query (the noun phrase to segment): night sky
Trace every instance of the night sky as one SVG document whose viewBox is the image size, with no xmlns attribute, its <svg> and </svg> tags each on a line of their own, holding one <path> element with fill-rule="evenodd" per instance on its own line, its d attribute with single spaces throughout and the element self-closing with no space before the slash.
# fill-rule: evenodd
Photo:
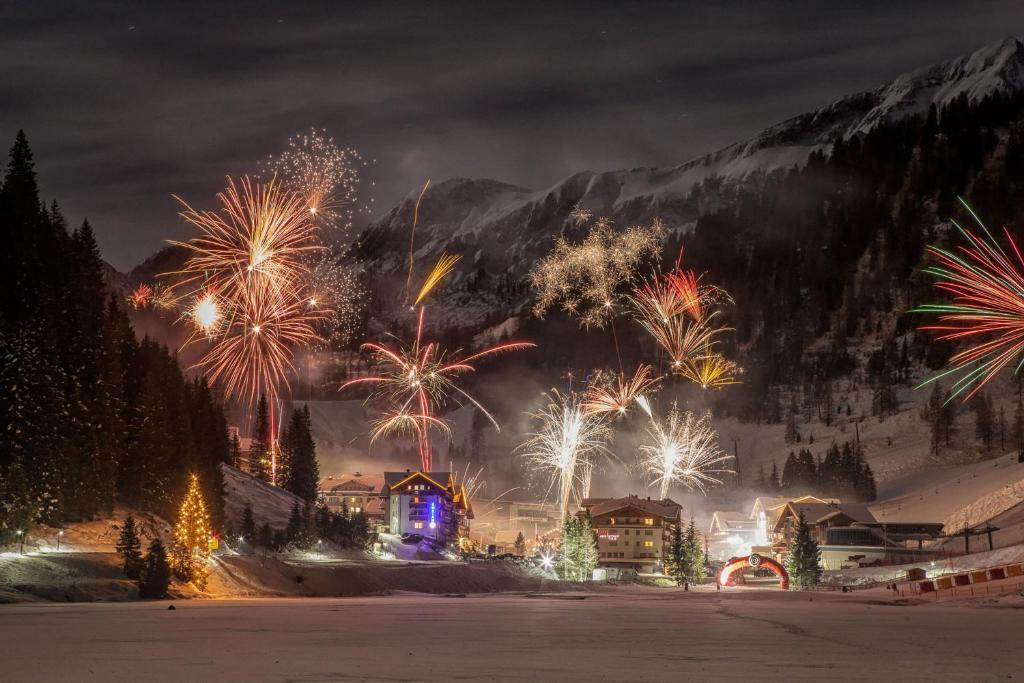
<svg viewBox="0 0 1024 683">
<path fill-rule="evenodd" d="M 677 164 L 743 138 L 775 122 L 825 104 L 845 94 L 873 88 L 904 71 L 959 55 L 1023 30 L 1024 4 L 1017 2 L 838 3 L 835 10 L 818 3 L 719 2 L 710 7 L 687 3 L 527 3 L 342 3 L 235 2 L 238 8 L 209 9 L 209 3 L 57 2 L 6 2 L 0 5 L 0 140 L 5 148 L 22 127 L 34 148 L 46 199 L 57 198 L 72 224 L 87 216 L 96 229 L 106 259 L 125 271 L 158 249 L 164 239 L 187 235 L 171 193 L 207 207 L 227 174 L 254 172 L 258 161 L 281 149 L 290 135 L 317 125 L 377 162 L 368 174 L 377 210 L 383 211 L 427 178 L 487 176 L 539 189 L 574 171 Z"/>
</svg>

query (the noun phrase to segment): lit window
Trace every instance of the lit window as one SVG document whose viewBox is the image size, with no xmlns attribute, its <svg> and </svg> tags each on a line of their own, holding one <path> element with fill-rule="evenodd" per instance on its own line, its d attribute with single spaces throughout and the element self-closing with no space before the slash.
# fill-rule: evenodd
<svg viewBox="0 0 1024 683">
<path fill-rule="evenodd" d="M 414 496 L 413 499 L 413 503 L 418 503 L 420 502 L 419 497 L 420 496 Z"/>
<path fill-rule="evenodd" d="M 617 524 L 616 523 L 616 519 L 613 517 L 611 518 L 610 519 L 610 523 L 613 525 Z"/>
<path fill-rule="evenodd" d="M 653 525 L 654 521 L 653 518 L 645 518 L 644 520 L 644 524 L 649 526 Z"/>
<path fill-rule="evenodd" d="M 422 521 L 416 521 L 418 522 L 414 522 L 413 527 L 415 529 L 422 529 L 424 525 Z"/>
<path fill-rule="evenodd" d="M 654 544 L 652 540 L 645 540 L 644 543 L 644 547 L 647 548 L 652 548 Z"/>
</svg>

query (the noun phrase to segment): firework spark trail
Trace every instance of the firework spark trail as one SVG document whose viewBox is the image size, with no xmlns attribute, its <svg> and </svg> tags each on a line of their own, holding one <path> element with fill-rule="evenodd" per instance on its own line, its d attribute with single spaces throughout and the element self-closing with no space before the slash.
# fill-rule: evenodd
<svg viewBox="0 0 1024 683">
<path fill-rule="evenodd" d="M 706 340 L 703 351 L 700 355 L 688 358 L 672 369 L 678 374 L 704 389 L 721 387 L 740 383 L 736 376 L 738 369 L 737 365 L 711 349 L 713 342 Z"/>
<path fill-rule="evenodd" d="M 208 371 L 211 382 L 222 383 L 225 394 L 253 402 L 262 392 L 276 400 L 280 386 L 288 387 L 288 372 L 293 370 L 294 347 L 309 346 L 321 340 L 314 327 L 327 312 L 322 309 L 310 310 L 303 298 L 283 298 L 269 288 L 252 288 L 239 293 L 232 303 L 232 310 L 222 332 L 196 365 Z"/>
<path fill-rule="evenodd" d="M 284 186 L 301 197 L 305 208 L 318 225 L 345 231 L 350 227 L 360 181 L 359 169 L 367 164 L 355 149 L 339 147 L 324 131 L 313 128 L 309 132 L 292 137 L 288 142 L 288 149 L 277 157 L 271 156 L 265 164 Z"/>
<path fill-rule="evenodd" d="M 598 372 L 588 386 L 583 396 L 583 409 L 589 414 L 598 414 L 607 413 L 621 415 L 626 415 L 630 406 L 647 390 L 655 386 L 660 379 L 652 377 L 652 368 L 647 365 L 639 365 L 631 379 L 621 372 L 610 381 L 606 381 L 603 373 Z"/>
<path fill-rule="evenodd" d="M 186 276 L 179 287 L 202 281 L 215 281 L 222 296 L 231 300 L 245 289 L 266 288 L 286 296 L 301 284 L 308 271 L 303 258 L 306 254 L 324 250 L 315 240 L 315 229 L 301 196 L 285 189 L 273 180 L 263 185 L 244 176 L 238 184 L 229 177 L 227 189 L 216 196 L 221 205 L 220 211 L 199 211 L 178 198 L 185 208 L 180 216 L 200 230 L 200 235 L 187 242 L 169 241 L 192 252 L 184 268 L 179 274 Z"/>
<path fill-rule="evenodd" d="M 566 314 L 579 316 L 582 326 L 603 328 L 610 318 L 613 304 L 621 288 L 628 287 L 635 277 L 636 270 L 644 261 L 655 257 L 665 230 L 662 223 L 655 221 L 648 227 L 634 226 L 620 232 L 613 230 L 610 221 L 601 217 L 593 223 L 586 238 L 576 245 L 563 238 L 558 239 L 551 253 L 535 266 L 529 276 L 531 284 L 537 291 L 537 299 L 533 308 L 534 314 L 540 317 L 558 304 Z"/>
<path fill-rule="evenodd" d="M 540 431 L 531 434 L 529 439 L 520 447 L 535 469 L 551 476 L 551 487 L 557 488 L 561 521 L 567 517 L 570 500 L 580 501 L 586 494 L 596 458 L 601 455 L 611 455 L 606 446 L 613 435 L 602 414 L 588 414 L 583 407 L 582 397 L 574 392 L 563 393 L 553 389 L 548 395 L 545 407 L 531 416 L 540 422 Z"/>
<path fill-rule="evenodd" d="M 425 280 L 413 304 L 413 307 L 419 305 L 422 300 L 427 297 L 437 284 L 453 271 L 455 266 L 462 257 L 458 255 L 443 254 L 440 258 Z"/>
<path fill-rule="evenodd" d="M 149 307 L 151 303 L 153 292 L 152 286 L 146 283 L 141 283 L 128 295 L 127 300 L 134 310 L 140 310 Z"/>
<path fill-rule="evenodd" d="M 423 471 L 429 471 L 431 464 L 429 433 L 431 426 L 448 431 L 447 423 L 436 417 L 437 411 L 450 403 L 461 404 L 463 400 L 476 407 L 500 431 L 497 421 L 477 400 L 457 385 L 455 381 L 459 375 L 475 371 L 473 363 L 502 353 L 535 347 L 531 342 L 510 342 L 493 346 L 464 357 L 448 353 L 432 342 L 424 342 L 423 335 L 426 308 L 420 307 L 416 336 L 411 344 L 388 346 L 378 343 L 364 343 L 360 349 L 370 352 L 380 367 L 380 374 L 354 379 L 344 383 L 339 390 L 369 384 L 372 390 L 368 400 L 381 399 L 387 407 L 385 415 L 374 429 L 378 436 L 401 433 L 401 429 L 409 430 L 409 422 L 418 420 L 418 425 L 413 434 L 417 439 Z"/>
<path fill-rule="evenodd" d="M 705 492 L 708 486 L 722 482 L 713 475 L 731 472 L 717 467 L 732 458 L 720 451 L 717 434 L 712 426 L 710 412 L 698 418 L 691 412 L 682 413 L 674 403 L 664 422 L 660 423 L 652 416 L 648 433 L 653 443 L 641 445 L 640 450 L 641 465 L 646 473 L 652 477 L 652 483 L 658 485 L 661 499 L 666 498 L 672 483 L 680 483 L 692 490 L 696 489 Z"/>
<path fill-rule="evenodd" d="M 194 302 L 193 319 L 211 341 L 206 353 L 196 365 L 208 371 L 211 381 L 222 383 L 227 395 L 251 402 L 262 392 L 274 400 L 281 385 L 287 386 L 295 348 L 315 344 L 320 338 L 315 327 L 332 312 L 327 307 L 311 307 L 306 289 L 309 272 L 304 258 L 322 249 L 315 243 L 313 226 L 304 198 L 279 186 L 275 181 L 262 185 L 244 177 L 238 184 L 229 178 L 227 190 L 217 195 L 221 205 L 219 211 L 197 211 L 186 204 L 182 216 L 199 229 L 199 235 L 188 242 L 171 242 L 191 252 L 175 287 L 186 292 L 177 298 Z M 200 336 L 194 333 L 187 344 Z"/>
<path fill-rule="evenodd" d="M 344 263 L 337 255 L 329 250 L 307 259 L 308 277 L 308 306 L 329 311 L 322 320 L 319 331 L 323 341 L 317 348 L 323 350 L 330 348 L 340 348 L 350 341 L 358 326 L 367 292 L 360 280 L 360 271 L 357 266 Z"/>
<path fill-rule="evenodd" d="M 414 206 L 413 219 L 410 236 L 407 283 L 405 288 L 406 300 L 411 295 L 411 284 L 414 265 L 414 250 L 416 227 L 417 229 L 420 205 L 431 181 L 428 179 L 425 183 L 420 193 Z"/>
<path fill-rule="evenodd" d="M 926 325 L 919 329 L 938 332 L 937 339 L 953 341 L 967 341 L 975 344 L 955 353 L 950 360 L 950 368 L 924 382 L 921 386 L 949 375 L 961 375 L 952 386 L 950 399 L 966 392 L 965 401 L 970 399 L 1004 368 L 1024 355 L 1024 258 L 1009 231 L 1004 229 L 1004 235 L 1013 253 L 1012 257 L 1005 252 L 967 203 L 960 200 L 985 234 L 984 238 L 952 222 L 969 243 L 952 251 L 933 246 L 927 249 L 941 264 L 924 270 L 937 278 L 936 288 L 953 296 L 951 304 L 926 304 L 913 310 L 919 313 L 935 313 L 942 324 Z M 1024 361 L 1017 362 L 1014 372 L 1019 371 Z"/>
</svg>

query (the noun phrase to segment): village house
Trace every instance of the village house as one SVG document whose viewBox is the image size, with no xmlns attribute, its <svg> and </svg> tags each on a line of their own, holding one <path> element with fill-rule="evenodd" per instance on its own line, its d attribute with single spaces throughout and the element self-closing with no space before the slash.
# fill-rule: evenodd
<svg viewBox="0 0 1024 683">
<path fill-rule="evenodd" d="M 365 515 L 371 527 L 375 529 L 385 523 L 384 504 L 379 493 L 385 480 L 382 474 L 365 474 L 357 472 L 350 475 L 329 476 L 319 481 L 318 494 L 318 501 L 332 512 L 340 514 L 350 514 L 361 513 Z"/>
<path fill-rule="evenodd" d="M 454 543 L 460 538 L 468 536 L 470 519 L 474 518 L 472 508 L 464 487 L 456 483 L 451 472 L 424 472 L 407 470 L 403 472 L 385 472 L 383 484 L 379 495 L 384 501 L 386 522 L 389 533 L 398 535 L 417 534 L 443 545 Z"/>
<path fill-rule="evenodd" d="M 587 498 L 582 502 L 580 514 L 589 514 L 598 540 L 599 567 L 632 570 L 642 573 L 661 573 L 666 555 L 670 547 L 672 532 L 681 522 L 681 506 L 670 499 L 655 500 L 630 495 L 623 498 Z"/>
</svg>

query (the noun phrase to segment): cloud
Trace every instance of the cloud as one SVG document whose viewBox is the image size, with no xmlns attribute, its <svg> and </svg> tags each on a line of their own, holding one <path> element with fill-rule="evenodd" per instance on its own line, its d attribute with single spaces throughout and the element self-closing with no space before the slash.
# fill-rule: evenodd
<svg viewBox="0 0 1024 683">
<path fill-rule="evenodd" d="M 968 51 L 1002 37 L 1024 17 L 1024 7 L 1004 2 L 973 3 L 967 12 L 960 3 L 765 3 L 736 1 L 715 3 L 645 2 L 427 4 L 269 3 L 8 3 L 0 11 L 0 137 L 25 127 L 36 153 L 44 195 L 58 199 L 73 222 L 90 217 L 106 257 L 122 271 L 139 262 L 169 238 L 185 236 L 171 193 L 208 206 L 228 175 L 254 171 L 259 160 L 281 149 L 290 135 L 312 126 L 324 126 L 339 140 L 378 160 L 371 172 L 380 211 L 428 178 L 483 175 L 538 189 L 576 170 L 677 164 L 848 93 L 874 87 L 904 71 Z"/>
</svg>

